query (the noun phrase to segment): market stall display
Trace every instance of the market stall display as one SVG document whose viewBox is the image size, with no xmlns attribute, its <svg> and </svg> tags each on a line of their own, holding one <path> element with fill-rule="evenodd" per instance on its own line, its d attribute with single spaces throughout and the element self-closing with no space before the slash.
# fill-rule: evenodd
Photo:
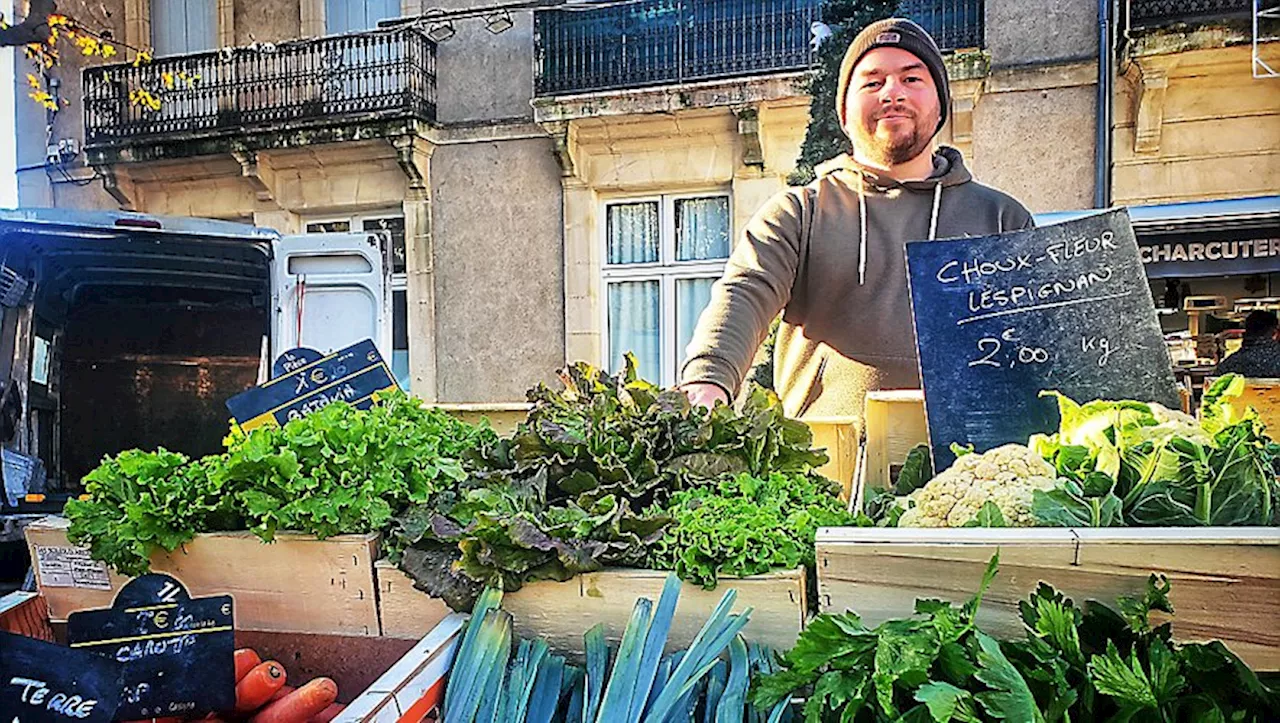
<svg viewBox="0 0 1280 723">
<path fill-rule="evenodd" d="M 765 706 L 811 689 L 803 710 L 807 721 L 1025 721 L 1029 723 L 1064 720 L 1269 721 L 1280 708 L 1280 691 L 1262 680 L 1220 642 L 1180 643 L 1172 640 L 1171 628 L 1157 616 L 1174 614 L 1168 579 L 1149 576 L 1139 594 L 1106 603 L 1072 600 L 1044 582 L 1018 604 L 1019 633 L 993 637 L 977 616 L 998 569 L 998 556 L 991 559 L 975 593 L 961 606 L 939 599 L 922 599 L 872 627 L 853 611 L 819 615 L 783 659 L 781 671 L 757 681 L 752 701 Z"/>
<path fill-rule="evenodd" d="M 890 490 L 865 490 L 860 510 L 849 512 L 838 484 L 815 473 L 826 460 L 806 426 L 786 418 L 771 394 L 752 388 L 737 408 L 702 409 L 639 378 L 631 364 L 615 375 L 579 363 L 562 372 L 563 389 L 535 388 L 526 417 L 504 436 L 395 394 L 363 412 L 338 403 L 284 425 L 231 434 L 224 454 L 193 460 L 163 451 L 120 453 L 89 476 L 89 497 L 68 506 L 68 518 L 28 528 L 39 580 L 54 620 L 112 596 L 129 575 L 149 569 L 173 574 L 198 595 L 233 594 L 238 628 L 436 641 L 421 659 L 352 698 L 342 721 L 382 721 L 407 705 L 425 715 L 433 691 L 446 697 L 442 720 L 613 720 L 613 704 L 645 720 L 781 720 L 796 712 L 758 691 L 803 693 L 821 721 L 861 699 L 865 712 L 847 720 L 885 720 L 907 713 L 928 720 L 991 720 L 1011 696 L 1043 716 L 1088 697 L 1103 711 L 1133 703 L 1092 678 L 1094 668 L 1114 663 L 1098 630 L 1078 630 L 1092 657 L 1053 662 L 1034 639 L 1022 646 L 1028 595 L 1060 605 L 1055 621 L 1081 614 L 1040 583 L 1082 601 L 1132 597 L 1155 609 L 1179 608 L 1172 625 L 1124 635 L 1106 628 L 1127 668 L 1152 679 L 1153 654 L 1185 681 L 1174 693 L 1157 692 L 1156 709 L 1177 711 L 1222 704 L 1205 679 L 1243 688 L 1263 702 L 1275 694 L 1245 666 L 1274 670 L 1280 643 L 1259 620 L 1278 620 L 1275 447 L 1254 414 L 1232 405 L 1240 380 L 1225 377 L 1210 392 L 1199 419 L 1141 401 L 1079 403 L 1056 394 L 1062 422 L 1055 432 L 980 453 L 956 447 L 956 464 L 933 476 L 927 447 L 883 464 Z M 339 699 L 331 681 L 291 683 L 281 664 L 237 654 L 238 714 L 261 723 L 309 720 Z M 854 671 L 793 652 L 778 663 L 764 648 L 805 650 L 827 627 L 872 646 L 865 681 L 829 677 Z M 983 581 L 984 604 L 916 603 L 917 598 L 963 601 L 990 554 L 1000 550 L 1008 574 Z M 955 636 L 929 655 L 914 648 L 919 631 Z M 473 613 L 464 633 L 442 648 L 455 608 Z M 1066 683 L 1034 677 L 1029 659 L 1060 669 Z M 952 665 L 988 671 L 962 680 L 944 670 Z M 1173 588 L 1147 586 L 1152 571 L 1175 578 Z M 876 659 L 880 648 L 904 655 L 901 665 Z M 928 619 L 897 620 L 914 608 Z M 824 612 L 805 626 L 811 603 Z M 666 702 L 660 688 L 682 692 Z M 816 572 L 817 597 L 805 579 Z"/>
</svg>

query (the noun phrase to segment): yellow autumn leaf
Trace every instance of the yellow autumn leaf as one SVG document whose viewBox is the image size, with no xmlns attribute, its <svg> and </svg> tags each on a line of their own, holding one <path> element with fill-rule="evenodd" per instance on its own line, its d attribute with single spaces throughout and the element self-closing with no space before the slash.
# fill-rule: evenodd
<svg viewBox="0 0 1280 723">
<path fill-rule="evenodd" d="M 174 73 L 167 71 L 161 73 L 162 80 L 166 88 L 170 89 L 174 89 Z"/>
<path fill-rule="evenodd" d="M 110 58 L 117 55 L 117 50 L 113 45 L 107 44 L 102 44 L 100 50 L 101 57 L 106 58 Z"/>
<path fill-rule="evenodd" d="M 27 81 L 30 87 L 36 89 L 41 89 L 41 84 L 39 80 L 35 75 L 31 73 L 27 73 L 26 76 Z"/>
</svg>

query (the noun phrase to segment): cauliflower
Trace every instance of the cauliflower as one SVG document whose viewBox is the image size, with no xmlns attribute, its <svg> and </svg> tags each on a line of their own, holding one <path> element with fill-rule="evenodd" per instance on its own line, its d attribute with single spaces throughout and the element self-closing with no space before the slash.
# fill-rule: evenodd
<svg viewBox="0 0 1280 723">
<path fill-rule="evenodd" d="M 952 466 L 906 497 L 908 509 L 900 516 L 898 527 L 962 527 L 976 516 L 987 501 L 997 504 L 1008 526 L 1034 526 L 1036 521 L 1031 512 L 1033 490 L 1052 490 L 1056 482 L 1055 471 L 1045 460 L 1026 446 L 1015 444 L 1008 444 L 981 454 L 972 453 L 960 456 Z"/>
</svg>

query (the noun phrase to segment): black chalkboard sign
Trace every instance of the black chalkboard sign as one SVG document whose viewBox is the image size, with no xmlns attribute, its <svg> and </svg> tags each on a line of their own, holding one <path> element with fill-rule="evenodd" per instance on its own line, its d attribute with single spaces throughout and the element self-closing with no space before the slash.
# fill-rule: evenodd
<svg viewBox="0 0 1280 723">
<path fill-rule="evenodd" d="M 246 431 L 268 424 L 283 424 L 337 401 L 343 401 L 364 410 L 373 404 L 378 393 L 398 389 L 395 377 L 381 356 L 372 340 L 366 340 L 296 368 L 267 382 L 228 399 L 226 405 L 235 421 Z"/>
<path fill-rule="evenodd" d="M 1055 401 L 1039 397 L 1040 390 L 1057 390 L 1079 401 L 1100 398 L 1152 401 L 1176 408 L 1179 401 L 1171 365 L 1126 209 L 1120 209 L 1038 229 L 969 239 L 907 243 L 906 251 L 929 434 L 936 468 L 945 469 L 954 459 L 950 444 L 972 445 L 980 452 L 1011 442 L 1025 443 L 1031 434 L 1056 431 L 1059 422 Z"/>
<path fill-rule="evenodd" d="M 272 368 L 272 378 L 276 378 L 295 371 L 323 358 L 324 355 L 317 350 L 305 347 L 296 347 L 282 353 L 275 361 Z"/>
<path fill-rule="evenodd" d="M 178 716 L 191 717 L 235 707 L 233 604 L 230 595 L 192 599 L 183 585 L 173 577 L 162 574 L 146 574 L 127 583 L 117 595 L 112 608 L 74 613 L 68 617 L 67 637 L 72 649 L 94 652 L 124 665 L 124 676 L 118 717 L 123 720 Z"/>
<path fill-rule="evenodd" d="M 123 665 L 108 658 L 0 630 L 0 721 L 20 723 L 109 723 L 114 720 L 121 695 Z"/>
</svg>

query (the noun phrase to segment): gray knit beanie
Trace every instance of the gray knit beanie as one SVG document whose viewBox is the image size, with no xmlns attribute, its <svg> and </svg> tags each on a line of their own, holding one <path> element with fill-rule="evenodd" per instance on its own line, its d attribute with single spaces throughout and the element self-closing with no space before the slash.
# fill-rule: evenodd
<svg viewBox="0 0 1280 723">
<path fill-rule="evenodd" d="M 846 124 L 846 98 L 851 77 L 856 65 L 866 53 L 877 47 L 896 47 L 907 51 L 920 58 L 934 80 L 940 103 L 940 118 L 935 133 L 942 128 L 948 116 L 950 97 L 947 73 L 940 50 L 928 32 L 911 20 L 900 18 L 890 18 L 873 23 L 860 32 L 850 45 L 841 64 L 836 104 L 836 108 L 842 129 Z"/>
</svg>

